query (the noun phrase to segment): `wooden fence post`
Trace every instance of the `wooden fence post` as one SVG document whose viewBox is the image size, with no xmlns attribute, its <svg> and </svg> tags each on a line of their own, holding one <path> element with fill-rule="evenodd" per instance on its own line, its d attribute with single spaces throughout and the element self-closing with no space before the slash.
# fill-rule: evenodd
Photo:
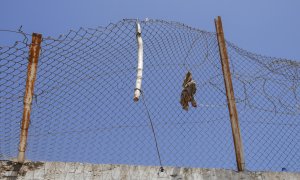
<svg viewBox="0 0 300 180">
<path fill-rule="evenodd" d="M 42 36 L 41 34 L 33 33 L 32 36 L 32 42 L 30 48 L 28 63 L 27 74 L 26 86 L 24 98 L 24 105 L 22 121 L 21 127 L 20 138 L 18 157 L 18 162 L 20 163 L 24 163 L 25 159 L 25 154 L 27 142 L 28 132 L 29 127 L 30 123 L 30 116 L 32 101 L 34 89 L 34 85 L 36 78 L 37 66 L 41 48 L 40 45 L 42 40 Z"/>
<path fill-rule="evenodd" d="M 235 99 L 234 93 L 231 76 L 229 62 L 224 35 L 221 18 L 219 15 L 215 21 L 215 25 L 217 33 L 217 37 L 218 41 L 220 56 L 221 61 L 224 80 L 229 112 L 231 125 L 235 151 L 237 166 L 238 171 L 244 171 L 245 169 L 245 164 L 243 151 L 243 147 L 240 130 L 238 116 Z"/>
</svg>

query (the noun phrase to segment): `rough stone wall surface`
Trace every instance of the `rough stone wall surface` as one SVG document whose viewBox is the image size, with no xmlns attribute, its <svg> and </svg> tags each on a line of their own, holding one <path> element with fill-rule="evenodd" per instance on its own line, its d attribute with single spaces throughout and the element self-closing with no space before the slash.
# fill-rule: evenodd
<svg viewBox="0 0 300 180">
<path fill-rule="evenodd" d="M 163 172 L 159 172 L 159 167 L 151 166 L 116 165 L 111 165 L 105 164 L 101 165 L 91 164 L 75 163 L 53 162 L 27 162 L 22 165 L 11 161 L 0 161 L 0 179 L 21 180 L 42 180 L 46 179 L 67 180 L 81 180 L 83 179 L 88 180 L 92 179 L 107 180 L 300 180 L 300 173 L 276 172 L 236 172 L 232 170 L 218 169 L 185 168 L 173 167 L 165 167 Z"/>
</svg>

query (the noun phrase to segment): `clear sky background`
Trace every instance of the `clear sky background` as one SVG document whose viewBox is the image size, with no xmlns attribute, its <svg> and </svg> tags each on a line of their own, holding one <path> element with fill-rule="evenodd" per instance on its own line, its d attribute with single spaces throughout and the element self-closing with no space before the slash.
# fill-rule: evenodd
<svg viewBox="0 0 300 180">
<path fill-rule="evenodd" d="M 98 36 L 94 42 L 91 37 L 77 41 L 44 39 L 42 53 L 39 63 L 38 76 L 35 88 L 35 99 L 31 116 L 31 129 L 29 130 L 28 157 L 34 160 L 49 160 L 101 163 L 158 164 L 153 138 L 147 123 L 147 114 L 141 102 L 134 104 L 132 97 L 136 74 L 136 44 L 134 22 L 118 23 L 121 19 L 159 19 L 179 22 L 198 29 L 215 32 L 214 19 L 218 16 L 222 17 L 226 39 L 241 48 L 264 56 L 251 55 L 246 57 L 247 53 L 229 44 L 228 49 L 232 67 L 236 97 L 240 100 L 238 107 L 245 148 L 246 166 L 251 170 L 273 170 L 280 171 L 283 167 L 291 171 L 299 171 L 300 163 L 298 112 L 299 98 L 294 98 L 299 92 L 298 66 L 288 61 L 279 61 L 275 58 L 263 57 L 268 56 L 300 61 L 299 40 L 300 19 L 300 0 L 270 1 L 207 0 L 203 1 L 153 0 L 149 1 L 121 0 L 53 0 L 49 1 L 33 0 L 24 1 L 2 0 L 0 8 L 0 45 L 11 46 L 15 40 L 23 41 L 24 37 L 16 37 L 21 33 L 10 33 L 1 30 L 18 30 L 22 25 L 22 31 L 29 33 L 35 32 L 56 38 L 61 34 L 67 34 L 72 29 L 78 33 L 67 35 L 73 40 L 81 36 L 78 30 L 81 26 L 86 29 L 101 26 L 105 27 L 110 23 L 117 23 L 117 27 L 91 36 Z M 144 21 L 142 25 L 144 45 L 144 63 L 143 91 L 156 128 L 163 164 L 168 165 L 235 168 L 235 160 L 223 81 L 219 60 L 216 38 L 214 34 L 206 35 L 201 31 L 196 33 L 185 27 L 177 29 L 176 24 L 158 21 L 152 24 Z M 0 151 L 13 157 L 16 153 L 19 134 L 19 123 L 21 116 L 22 100 L 28 49 L 24 44 L 20 43 L 23 48 L 14 47 L 8 52 L 4 47 L 0 67 L 0 83 L 4 81 L 0 94 L 11 101 L 1 101 L 10 105 L 2 109 L 4 121 L 0 121 L 0 137 L 5 146 L 0 146 Z M 179 102 L 182 79 L 187 69 L 181 65 L 186 58 L 198 86 L 196 99 L 202 106 L 187 113 L 182 111 Z M 189 46 L 199 34 L 200 38 L 198 43 L 190 52 Z M 289 116 L 279 111 L 287 112 L 291 108 L 297 115 Z M 263 111 L 262 107 L 271 107 L 270 113 Z M 249 93 L 244 93 L 245 86 Z M 204 47 L 207 39 L 209 45 Z M 99 38 L 102 33 L 107 35 Z"/>
<path fill-rule="evenodd" d="M 178 21 L 194 27 L 209 31 L 215 31 L 213 19 L 218 15 L 222 16 L 226 39 L 249 51 L 269 56 L 279 57 L 296 60 L 300 60 L 300 54 L 298 42 L 300 41 L 300 36 L 299 32 L 300 26 L 300 13 L 299 9 L 300 5 L 300 1 L 296 0 L 277 0 L 273 1 L 259 0 L 246 1 L 232 0 L 190 0 L 186 1 L 172 0 L 128 0 L 124 1 L 118 0 L 87 0 L 83 1 L 75 0 L 53 0 L 49 1 L 31 0 L 26 1 L 6 0 L 2 0 L 0 8 L 0 29 L 4 29 L 17 30 L 22 24 L 24 32 L 37 32 L 41 33 L 45 36 L 57 36 L 65 33 L 72 29 L 77 29 L 80 27 L 90 27 L 105 26 L 111 22 L 116 22 L 125 18 L 133 18 L 146 19 L 144 18 Z M 7 42 L 9 35 L 0 33 L 1 41 Z"/>
</svg>

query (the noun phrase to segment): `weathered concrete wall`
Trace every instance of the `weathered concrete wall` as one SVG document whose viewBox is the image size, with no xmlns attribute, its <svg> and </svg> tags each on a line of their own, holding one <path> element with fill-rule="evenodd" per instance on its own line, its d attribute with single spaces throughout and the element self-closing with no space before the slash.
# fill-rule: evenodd
<svg viewBox="0 0 300 180">
<path fill-rule="evenodd" d="M 247 172 L 239 173 L 231 170 L 215 169 L 186 168 L 166 167 L 164 172 L 159 172 L 159 167 L 147 166 L 114 165 L 100 165 L 76 163 L 48 162 L 27 162 L 22 166 L 10 161 L 2 161 L 0 164 L 0 179 L 16 179 L 29 180 L 50 179 L 63 180 L 76 179 L 80 180 L 84 179 L 117 180 L 186 180 L 242 180 L 300 180 L 300 174 L 283 172 L 282 173 L 266 172 Z"/>
</svg>

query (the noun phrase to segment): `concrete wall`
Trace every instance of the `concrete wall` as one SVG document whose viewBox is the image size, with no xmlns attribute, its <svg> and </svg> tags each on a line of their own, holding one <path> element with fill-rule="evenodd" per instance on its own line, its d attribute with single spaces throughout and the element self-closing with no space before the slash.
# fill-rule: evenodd
<svg viewBox="0 0 300 180">
<path fill-rule="evenodd" d="M 248 180 L 300 180 L 300 173 L 291 173 L 283 172 L 279 173 L 271 172 L 247 172 L 239 173 L 231 170 L 215 169 L 186 168 L 166 167 L 164 172 L 159 172 L 159 167 L 147 166 L 116 165 L 100 165 L 76 163 L 50 162 L 26 162 L 23 166 L 10 161 L 2 161 L 0 164 L 0 179 L 20 179 L 25 180 L 52 179 L 63 180 L 76 179 L 80 180 L 84 179 L 123 180 L 176 180 L 241 180 L 239 179 Z"/>
</svg>

